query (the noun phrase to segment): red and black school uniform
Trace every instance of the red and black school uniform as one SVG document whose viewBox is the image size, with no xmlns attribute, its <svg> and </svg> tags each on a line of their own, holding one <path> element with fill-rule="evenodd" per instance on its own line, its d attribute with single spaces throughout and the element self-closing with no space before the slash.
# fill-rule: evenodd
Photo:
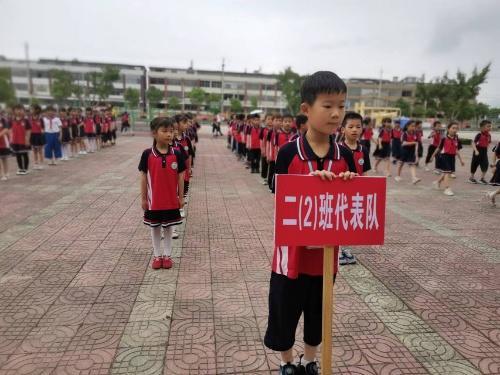
<svg viewBox="0 0 500 375">
<path fill-rule="evenodd" d="M 23 118 L 21 119 L 13 118 L 9 124 L 10 130 L 10 147 L 13 152 L 16 156 L 18 167 L 20 171 L 27 171 L 29 167 L 29 156 L 30 144 L 28 139 L 27 141 L 27 136 L 31 130 L 31 124 L 27 119 Z"/>
<path fill-rule="evenodd" d="M 250 150 L 249 151 L 250 157 L 251 173 L 259 173 L 259 166 L 261 155 L 261 142 L 260 138 L 261 128 L 258 126 L 250 126 L 248 131 L 249 139 L 249 146 Z"/>
<path fill-rule="evenodd" d="M 361 176 L 366 172 L 372 169 L 371 168 L 370 156 L 368 151 L 362 144 L 358 142 L 356 149 L 351 149 L 347 143 L 343 142 L 341 145 L 351 152 L 354 162 L 356 169 L 356 173 Z"/>
<path fill-rule="evenodd" d="M 457 152 L 462 148 L 462 146 L 459 140 L 458 136 L 451 137 L 447 136 L 442 139 L 438 148 L 438 152 L 436 162 L 436 168 L 443 173 L 455 173 L 455 160 Z"/>
<path fill-rule="evenodd" d="M 498 142 L 496 146 L 493 147 L 493 152 L 495 153 L 496 157 L 496 162 L 494 166 L 495 170 L 493 175 L 490 181 L 490 184 L 494 186 L 500 186 L 500 142 Z"/>
<path fill-rule="evenodd" d="M 9 156 L 11 153 L 9 136 L 8 132 L 4 132 L 6 133 L 2 135 L 0 135 L 0 158 Z M 0 132 L 1 134 L 4 130 L 9 129 L 9 124 L 7 120 L 3 118 L 0 118 Z"/>
<path fill-rule="evenodd" d="M 185 171 L 185 162 L 184 158 L 180 152 L 171 146 L 165 154 L 160 153 L 155 146 L 142 152 L 138 169 L 147 175 L 147 196 L 148 208 L 144 213 L 144 224 L 153 227 L 167 227 L 180 224 L 182 221 L 180 214 L 180 205 L 178 197 L 178 182 L 179 174 Z"/>
<path fill-rule="evenodd" d="M 117 135 L 117 131 L 115 118 L 112 114 L 111 116 L 107 117 L 107 120 L 109 125 L 110 133 L 110 137 L 111 143 L 113 146 L 116 142 Z"/>
<path fill-rule="evenodd" d="M 96 134 L 96 132 L 94 120 L 92 117 L 85 117 L 83 122 L 84 132 L 86 137 L 89 138 L 95 138 Z"/>
<path fill-rule="evenodd" d="M 266 126 L 260 129 L 259 137 L 260 141 L 261 151 L 261 176 L 263 179 L 267 179 L 268 171 L 268 163 L 266 154 L 267 144 L 267 136 L 269 132 L 271 129 Z"/>
<path fill-rule="evenodd" d="M 268 325 L 264 340 L 265 345 L 269 348 L 276 351 L 285 351 L 290 349 L 295 341 L 295 332 L 300 316 L 304 312 L 304 342 L 312 346 L 318 346 L 322 340 L 322 291 L 323 249 L 303 246 L 275 246 L 271 274 L 269 298 L 269 312 Z M 320 158 L 314 153 L 305 136 L 300 136 L 296 141 L 285 144 L 279 151 L 276 163 L 276 174 L 301 174 L 306 175 L 315 170 L 328 170 L 336 174 L 347 171 L 356 172 L 352 153 L 348 150 L 330 140 L 330 148 L 325 158 Z M 334 275 L 338 269 L 338 259 L 339 247 L 334 248 Z"/>
<path fill-rule="evenodd" d="M 70 116 L 69 122 L 70 132 L 71 138 L 73 141 L 80 137 L 79 129 L 79 125 L 81 122 L 81 118 L 80 120 L 79 116 Z"/>
<path fill-rule="evenodd" d="M 371 141 L 373 137 L 373 129 L 370 127 L 366 127 L 364 128 L 363 128 L 360 141 L 361 145 L 366 149 L 367 149 L 368 153 L 370 153 L 371 143 Z"/>
<path fill-rule="evenodd" d="M 428 150 L 426 158 L 425 163 L 426 164 L 430 163 L 432 156 L 437 148 L 439 147 L 441 140 L 442 136 L 440 131 L 436 130 L 433 130 L 429 136 L 431 140 L 429 146 L 428 145 Z"/>
<path fill-rule="evenodd" d="M 68 118 L 60 118 L 62 124 L 61 129 L 61 142 L 64 144 L 70 143 L 71 142 L 71 138 L 70 123 Z"/>
<path fill-rule="evenodd" d="M 405 145 L 404 142 L 418 142 L 418 137 L 416 132 L 405 131 L 402 136 L 402 140 L 401 155 L 400 159 L 401 163 L 405 163 L 411 165 L 416 164 L 417 152 L 417 144 Z"/>
<path fill-rule="evenodd" d="M 470 167 L 471 174 L 474 174 L 479 166 L 484 174 L 487 170 L 489 165 L 487 152 L 489 145 L 491 142 L 491 134 L 487 131 L 482 131 L 476 135 L 474 139 L 474 143 L 478 152 L 477 156 L 473 154 L 471 164 L 471 169 Z"/>
<path fill-rule="evenodd" d="M 293 134 L 291 131 L 287 132 L 281 131 L 283 130 L 279 130 L 273 133 L 273 146 L 275 151 L 273 157 L 274 155 L 274 160 L 276 161 L 279 151 L 284 145 L 288 144 Z M 274 187 L 274 177 L 275 173 L 274 172 L 272 177 L 270 188 L 273 189 Z"/>
<path fill-rule="evenodd" d="M 190 139 L 186 134 L 182 134 L 181 138 L 178 141 L 182 148 L 184 152 L 185 160 L 185 168 L 186 170 L 184 174 L 184 196 L 186 196 L 188 192 L 189 188 L 191 169 L 191 160 L 189 159 L 190 155 L 192 157 L 194 154 L 192 143 Z"/>
<path fill-rule="evenodd" d="M 43 132 L 43 127 L 42 118 L 40 117 L 31 117 L 30 121 L 31 127 L 30 142 L 32 147 L 41 147 L 45 145 L 45 138 Z"/>
<path fill-rule="evenodd" d="M 373 154 L 377 160 L 382 160 L 390 158 L 391 152 L 391 129 L 388 129 L 382 128 L 379 130 L 379 134 L 378 138 L 380 139 L 380 146 L 378 143 L 376 149 Z"/>
<path fill-rule="evenodd" d="M 401 158 L 401 153 L 402 151 L 401 146 L 402 130 L 399 128 L 395 128 L 391 130 L 391 145 L 392 157 L 396 160 L 400 160 Z"/>
<path fill-rule="evenodd" d="M 126 112 L 122 114 L 121 119 L 121 128 L 120 130 L 122 133 L 130 128 L 129 118 L 129 114 Z"/>
<path fill-rule="evenodd" d="M 423 154 L 423 146 L 422 139 L 424 134 L 422 129 L 416 129 L 415 132 L 417 136 L 417 155 L 419 159 L 422 158 Z"/>
<path fill-rule="evenodd" d="M 267 151 L 268 169 L 268 173 L 267 180 L 269 188 L 271 189 L 274 176 L 275 172 L 276 159 L 277 151 L 275 145 L 275 138 L 276 130 L 273 129 L 268 132 L 267 139 Z"/>
<path fill-rule="evenodd" d="M 245 133 L 246 125 L 243 123 L 239 124 L 238 124 L 237 128 L 238 136 L 238 153 L 240 157 L 240 158 L 246 156 L 246 149 L 245 145 L 246 137 Z"/>
<path fill-rule="evenodd" d="M 101 115 L 97 114 L 95 115 L 94 115 L 93 119 L 95 126 L 95 136 L 98 138 L 100 138 L 102 133 L 102 128 L 103 118 Z"/>
</svg>

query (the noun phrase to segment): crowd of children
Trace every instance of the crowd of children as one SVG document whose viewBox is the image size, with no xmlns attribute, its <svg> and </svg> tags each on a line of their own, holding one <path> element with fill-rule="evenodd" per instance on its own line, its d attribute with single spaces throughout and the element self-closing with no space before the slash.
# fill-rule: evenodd
<svg viewBox="0 0 500 375">
<path fill-rule="evenodd" d="M 16 156 L 18 168 L 16 175 L 27 175 L 30 170 L 30 154 L 33 153 L 33 161 L 32 170 L 42 170 L 47 159 L 49 166 L 55 166 L 59 161 L 66 161 L 90 153 L 98 151 L 104 147 L 115 145 L 117 128 L 115 119 L 110 108 L 84 108 L 66 108 L 62 107 L 57 111 L 53 106 L 47 106 L 44 110 L 38 105 L 32 105 L 27 111 L 22 104 L 17 104 L 7 111 L 3 111 L 0 116 L 0 179 L 4 181 L 9 178 L 8 157 Z"/>
<path fill-rule="evenodd" d="M 188 194 L 196 152 L 196 145 L 198 141 L 197 131 L 200 126 L 192 115 L 188 113 L 175 115 L 174 117 L 157 117 L 151 121 L 150 128 L 153 138 L 152 146 L 146 149 L 142 154 L 138 168 L 141 175 L 141 206 L 144 211 L 143 223 L 151 228 L 151 233 L 154 257 L 151 265 L 152 269 L 169 269 L 174 265 L 171 258 L 172 248 L 172 239 L 178 238 L 178 234 L 174 227 L 181 223 L 185 215 L 183 208 L 188 201 Z M 162 251 L 161 243 L 162 239 L 164 243 Z"/>
<path fill-rule="evenodd" d="M 306 79 L 301 90 L 301 114 L 294 118 L 290 115 L 265 114 L 262 125 L 259 114 L 233 116 L 228 124 L 227 145 L 252 173 L 259 173 L 263 183 L 273 192 L 275 174 L 310 174 L 326 179 L 340 178 L 349 179 L 356 175 L 366 174 L 371 168 L 370 153 L 371 143 L 374 143 L 375 173 L 379 173 L 378 166 L 384 162 L 384 175 L 391 177 L 391 164 L 397 164 L 396 182 L 401 182 L 404 165 L 408 165 L 413 185 L 422 181 L 417 175 L 417 168 L 424 155 L 422 122 L 411 120 L 404 122 L 385 117 L 376 137 L 374 135 L 374 121 L 354 112 L 345 113 L 344 106 L 346 91 L 345 83 L 332 72 L 317 72 Z M 267 347 L 281 353 L 280 374 L 318 374 L 316 358 L 317 348 L 321 341 L 321 330 L 322 250 L 308 251 L 304 248 L 291 246 L 275 246 L 270 285 L 268 326 L 264 342 Z M 431 171 L 430 162 L 435 161 L 434 172 L 440 176 L 432 185 L 437 189 L 443 189 L 445 195 L 452 196 L 451 181 L 455 176 L 455 157 L 464 165 L 460 153 L 461 145 L 458 135 L 458 123 L 451 121 L 443 133 L 440 121 L 435 121 L 429 136 L 430 142 L 425 160 L 425 171 Z M 474 139 L 470 182 L 475 184 L 474 174 L 479 165 L 483 173 L 479 183 L 486 184 L 485 176 L 488 166 L 488 148 L 491 142 L 491 123 L 486 120 L 480 123 L 481 131 Z M 293 349 L 296 327 L 302 313 L 304 313 L 304 352 L 294 364 Z M 346 248 L 336 248 L 334 270 L 336 274 L 338 266 L 357 262 L 354 256 Z M 490 165 L 494 170 L 490 185 L 500 185 L 500 142 L 494 149 L 494 162 Z M 493 204 L 500 189 L 486 194 Z"/>
</svg>

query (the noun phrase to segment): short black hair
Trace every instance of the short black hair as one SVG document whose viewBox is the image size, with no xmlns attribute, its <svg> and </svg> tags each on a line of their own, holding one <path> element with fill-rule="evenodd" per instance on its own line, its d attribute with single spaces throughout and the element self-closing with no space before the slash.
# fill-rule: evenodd
<svg viewBox="0 0 500 375">
<path fill-rule="evenodd" d="M 258 113 L 254 113 L 256 114 L 253 114 L 253 118 L 255 118 L 260 119 L 260 115 Z"/>
<path fill-rule="evenodd" d="M 392 123 L 392 119 L 388 117 L 386 117 L 382 119 L 382 123 L 384 123 L 388 122 Z"/>
<path fill-rule="evenodd" d="M 318 95 L 323 94 L 338 94 L 347 93 L 347 87 L 343 80 L 336 74 L 330 71 L 319 71 L 307 77 L 303 82 L 300 93 L 301 93 L 301 102 L 312 105 L 315 101 Z"/>
<path fill-rule="evenodd" d="M 286 113 L 283 115 L 283 119 L 288 118 L 293 120 L 293 116 L 289 113 Z"/>
<path fill-rule="evenodd" d="M 491 124 L 493 123 L 489 120 L 485 119 L 481 121 L 479 125 L 480 127 L 481 128 L 487 125 L 487 124 Z"/>
<path fill-rule="evenodd" d="M 151 121 L 150 126 L 151 131 L 156 131 L 161 128 L 164 127 L 166 128 L 171 127 L 173 128 L 174 124 L 174 120 L 170 117 L 156 117 Z"/>
<path fill-rule="evenodd" d="M 350 111 L 345 114 L 342 124 L 342 127 L 345 127 L 347 123 L 348 120 L 359 120 L 361 124 L 363 123 L 363 119 L 361 115 L 359 113 L 352 111 Z"/>
<path fill-rule="evenodd" d="M 88 111 L 92 112 L 92 108 L 90 107 L 85 108 L 85 111 L 88 112 Z"/>
<path fill-rule="evenodd" d="M 303 114 L 300 114 L 296 116 L 295 121 L 297 128 L 300 129 L 302 125 L 306 124 L 308 119 L 308 117 L 307 116 Z"/>
<path fill-rule="evenodd" d="M 175 122 L 179 123 L 180 122 L 187 120 L 187 117 L 183 114 L 176 114 L 174 118 Z"/>
<path fill-rule="evenodd" d="M 410 120 L 405 124 L 404 129 L 405 132 L 409 127 L 411 125 L 416 125 L 416 121 L 412 120 Z"/>
<path fill-rule="evenodd" d="M 245 115 L 243 114 L 238 114 L 236 117 L 236 119 L 242 121 L 240 120 L 245 120 Z"/>
<path fill-rule="evenodd" d="M 452 121 L 447 125 L 447 129 L 449 129 L 454 125 L 460 126 L 458 125 L 460 124 L 456 121 Z"/>
<path fill-rule="evenodd" d="M 441 122 L 439 121 L 434 121 L 432 127 L 436 127 L 438 125 L 436 124 L 441 124 Z"/>
<path fill-rule="evenodd" d="M 421 125 L 422 123 L 422 121 L 420 120 L 416 120 L 415 123 L 415 125 Z"/>
<path fill-rule="evenodd" d="M 362 122 L 364 126 L 365 125 L 369 125 L 371 122 L 371 118 L 369 117 L 365 117 Z"/>
<path fill-rule="evenodd" d="M 20 109 L 24 110 L 25 109 L 23 105 L 19 103 L 16 103 L 18 104 L 14 104 L 12 107 L 12 110 Z"/>
<path fill-rule="evenodd" d="M 45 110 L 48 111 L 55 111 L 55 108 L 53 106 L 49 105 L 50 106 L 47 106 Z"/>
</svg>

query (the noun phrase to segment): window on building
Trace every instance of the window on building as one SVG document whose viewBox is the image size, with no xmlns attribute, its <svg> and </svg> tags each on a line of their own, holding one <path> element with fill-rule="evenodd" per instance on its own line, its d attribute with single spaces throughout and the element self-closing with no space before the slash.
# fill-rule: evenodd
<svg viewBox="0 0 500 375">
<path fill-rule="evenodd" d="M 221 81 L 212 81 L 211 83 L 211 87 L 214 88 L 221 88 L 222 86 L 222 85 Z"/>
<path fill-rule="evenodd" d="M 167 79 L 167 83 L 170 87 L 170 85 L 175 86 L 180 86 L 182 85 L 181 80 L 175 79 Z"/>
<path fill-rule="evenodd" d="M 150 77 L 150 84 L 159 84 L 163 85 L 165 84 L 165 80 L 164 78 Z"/>
<path fill-rule="evenodd" d="M 405 97 L 411 97 L 412 95 L 412 91 L 410 90 L 403 90 L 402 93 L 402 95 L 400 96 Z"/>
<path fill-rule="evenodd" d="M 199 86 L 201 87 L 205 87 L 207 88 L 211 87 L 210 82 L 211 81 L 200 80 L 199 82 Z"/>
<path fill-rule="evenodd" d="M 14 86 L 15 89 L 18 90 L 24 91 L 28 91 L 28 84 L 26 83 L 15 83 Z"/>
</svg>

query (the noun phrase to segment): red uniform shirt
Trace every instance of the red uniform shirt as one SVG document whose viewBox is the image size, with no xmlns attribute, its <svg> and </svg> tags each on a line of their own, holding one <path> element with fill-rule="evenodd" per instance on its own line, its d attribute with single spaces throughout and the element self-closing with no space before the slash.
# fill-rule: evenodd
<svg viewBox="0 0 500 375">
<path fill-rule="evenodd" d="M 474 142 L 476 146 L 476 147 L 487 148 L 491 142 L 491 134 L 488 132 L 486 131 L 478 133 L 475 137 Z"/>
<path fill-rule="evenodd" d="M 423 135 L 423 130 L 415 130 L 416 137 L 416 141 L 420 143 L 422 141 Z"/>
<path fill-rule="evenodd" d="M 266 150 L 267 136 L 270 130 L 269 128 L 265 127 L 263 129 L 262 127 L 259 135 L 261 146 L 261 154 L 262 156 L 266 156 Z"/>
<path fill-rule="evenodd" d="M 189 156 L 193 156 L 194 152 L 190 138 L 185 134 L 183 134 L 181 140 L 180 138 L 179 142 L 185 154 L 186 158 L 186 172 L 184 175 L 184 181 L 190 181 L 191 162 L 189 158 Z"/>
<path fill-rule="evenodd" d="M 180 208 L 178 197 L 178 174 L 185 170 L 185 163 L 182 154 L 171 146 L 166 154 L 162 154 L 154 147 L 144 151 L 141 157 L 138 169 L 147 175 L 147 198 L 149 210 L 168 210 Z"/>
<path fill-rule="evenodd" d="M 381 128 L 379 132 L 379 138 L 381 138 L 381 141 L 385 143 L 390 143 L 391 139 L 391 130 L 388 130 L 384 128 Z"/>
<path fill-rule="evenodd" d="M 343 147 L 331 141 L 328 153 L 324 158 L 318 158 L 314 153 L 305 136 L 300 136 L 296 141 L 285 144 L 279 151 L 276 163 L 276 174 L 308 174 L 312 171 L 317 170 L 328 170 L 338 174 L 341 172 L 348 171 L 356 172 L 353 158 L 351 153 Z M 305 274 L 315 276 L 321 276 L 323 271 L 323 248 L 311 248 L 304 246 L 275 246 L 272 267 L 273 272 L 284 275 L 293 279 L 297 278 L 299 274 Z M 338 247 L 335 247 L 334 262 L 334 272 L 338 271 Z"/>
<path fill-rule="evenodd" d="M 371 140 L 373 136 L 373 129 L 371 128 L 364 128 L 362 132 L 362 139 L 365 140 Z"/>
<path fill-rule="evenodd" d="M 400 129 L 394 128 L 396 129 L 392 129 L 391 135 L 392 139 L 399 139 L 400 141 L 402 134 L 402 133 L 401 129 Z"/>
<path fill-rule="evenodd" d="M 68 128 L 69 126 L 69 122 L 68 118 L 60 118 L 62 124 L 62 128 Z"/>
<path fill-rule="evenodd" d="M 86 117 L 84 120 L 84 129 L 85 133 L 90 133 L 88 134 L 95 133 L 94 121 L 92 117 Z"/>
<path fill-rule="evenodd" d="M 10 143 L 16 145 L 22 145 L 27 146 L 30 145 L 26 143 L 26 139 L 27 131 L 31 129 L 30 123 L 25 119 L 12 119 L 10 124 L 11 134 L 11 138 Z"/>
<path fill-rule="evenodd" d="M 275 157 L 274 159 L 275 161 L 280 148 L 284 145 L 287 144 L 293 135 L 291 131 L 287 133 L 283 131 L 279 131 L 275 133 L 273 137 L 274 139 Z"/>
<path fill-rule="evenodd" d="M 261 130 L 260 127 L 256 127 L 252 126 L 249 130 L 250 142 L 250 149 L 260 149 L 261 145 L 260 140 L 260 134 Z"/>
<path fill-rule="evenodd" d="M 35 117 L 31 117 L 30 122 L 31 126 L 31 130 L 32 134 L 41 134 L 43 129 L 42 120 L 40 117 L 34 118 Z"/>
<path fill-rule="evenodd" d="M 413 132 L 411 133 L 407 131 L 406 130 L 403 134 L 402 138 L 402 142 L 417 142 L 418 140 L 418 136 L 416 132 Z M 416 145 L 407 145 L 404 147 L 411 147 Z"/>
<path fill-rule="evenodd" d="M 368 150 L 359 143 L 355 150 L 351 149 L 344 141 L 342 144 L 348 151 L 352 153 L 353 158 L 356 169 L 356 171 L 359 175 L 363 175 L 364 172 L 371 170 L 371 165 L 370 158 Z"/>
<path fill-rule="evenodd" d="M 432 141 L 431 143 L 434 147 L 438 147 L 441 141 L 441 132 L 436 130 L 433 130 L 431 134 Z"/>
<path fill-rule="evenodd" d="M 450 137 L 451 136 L 446 136 L 446 137 L 442 139 L 440 144 L 439 147 L 439 152 L 443 154 L 453 155 L 453 156 L 457 154 L 457 151 L 461 149 L 462 147 L 460 142 L 458 138 L 458 136 Z"/>
</svg>

